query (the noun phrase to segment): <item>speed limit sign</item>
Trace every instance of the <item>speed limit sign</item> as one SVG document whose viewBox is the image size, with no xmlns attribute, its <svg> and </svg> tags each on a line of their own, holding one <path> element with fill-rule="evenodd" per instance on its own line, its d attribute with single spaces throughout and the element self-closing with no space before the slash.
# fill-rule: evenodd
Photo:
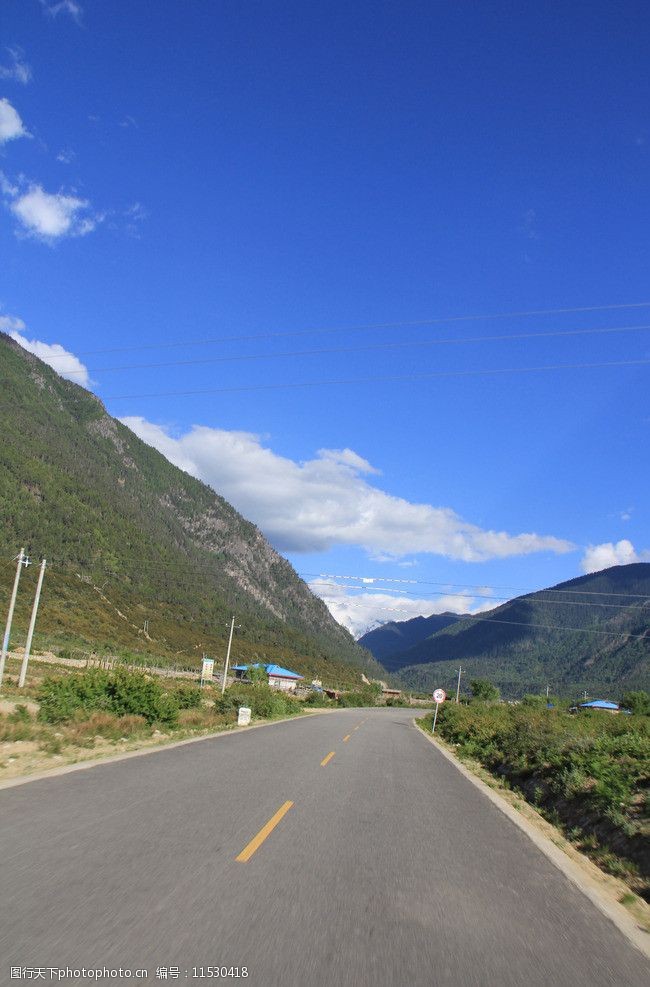
<svg viewBox="0 0 650 987">
<path fill-rule="evenodd" d="M 432 733 L 435 733 L 435 729 L 436 725 L 438 710 L 440 706 L 446 699 L 446 693 L 443 689 L 439 688 L 433 691 L 433 699 L 436 705 L 435 710 L 432 727 Z"/>
</svg>

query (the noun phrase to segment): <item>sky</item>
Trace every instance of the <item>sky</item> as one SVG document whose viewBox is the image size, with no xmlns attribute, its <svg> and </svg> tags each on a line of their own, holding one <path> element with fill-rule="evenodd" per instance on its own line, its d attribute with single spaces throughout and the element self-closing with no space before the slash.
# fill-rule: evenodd
<svg viewBox="0 0 650 987">
<path fill-rule="evenodd" d="M 443 611 L 478 612 L 520 594 L 616 564 L 650 560 L 648 383 L 650 374 L 650 13 L 645 3 L 380 2 L 321 3 L 184 0 L 108 4 L 99 0 L 2 0 L 0 15 L 0 327 L 66 376 L 96 393 L 114 415 L 183 469 L 204 480 L 255 523 L 355 635 L 386 621 Z"/>
</svg>

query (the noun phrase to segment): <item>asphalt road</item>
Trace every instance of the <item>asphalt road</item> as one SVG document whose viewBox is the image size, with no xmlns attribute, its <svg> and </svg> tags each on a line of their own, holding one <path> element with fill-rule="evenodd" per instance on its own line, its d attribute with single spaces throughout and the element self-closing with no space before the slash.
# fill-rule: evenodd
<svg viewBox="0 0 650 987">
<path fill-rule="evenodd" d="M 339 985 L 496 985 L 646 986 L 650 981 L 649 963 L 513 824 L 412 726 L 411 710 L 348 710 L 234 734 L 0 791 L 0 984 L 14 984 L 9 968 L 54 968 L 147 969 L 149 983 L 162 983 L 156 969 L 178 970 L 178 983 L 216 982 L 207 967 L 247 967 L 246 983 L 259 987 Z M 282 807 L 285 813 L 270 833 L 264 828 Z M 104 977 L 103 983 L 142 983 L 132 978 Z M 59 983 L 89 983 L 72 975 Z"/>
</svg>

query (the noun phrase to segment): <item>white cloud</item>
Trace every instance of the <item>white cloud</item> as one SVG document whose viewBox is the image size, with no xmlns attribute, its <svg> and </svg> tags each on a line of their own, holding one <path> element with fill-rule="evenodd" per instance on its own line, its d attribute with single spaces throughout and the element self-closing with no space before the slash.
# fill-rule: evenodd
<svg viewBox="0 0 650 987">
<path fill-rule="evenodd" d="M 140 228 L 142 223 L 146 220 L 148 215 L 145 209 L 139 202 L 135 202 L 124 211 L 124 216 L 126 221 L 125 228 L 128 235 L 138 239 L 140 236 Z"/>
<path fill-rule="evenodd" d="M 86 366 L 74 355 L 59 344 L 49 344 L 35 339 L 31 340 L 26 338 L 22 333 L 26 328 L 25 323 L 21 319 L 11 316 L 0 316 L 0 330 L 7 332 L 11 338 L 29 352 L 35 355 L 55 370 L 58 374 L 86 387 L 92 383 Z"/>
<path fill-rule="evenodd" d="M 76 157 L 75 153 L 72 149 L 68 148 L 64 148 L 57 154 L 56 158 L 57 162 L 64 164 L 70 164 Z"/>
<path fill-rule="evenodd" d="M 0 100 L 0 145 L 14 139 L 29 135 L 17 111 L 5 97 Z"/>
<path fill-rule="evenodd" d="M 53 194 L 47 192 L 39 185 L 33 184 L 21 196 L 18 189 L 3 186 L 4 193 L 14 197 L 10 205 L 11 210 L 20 222 L 26 235 L 48 242 L 52 242 L 65 236 L 82 236 L 91 232 L 103 217 L 89 213 L 90 202 L 73 195 L 67 195 L 61 192 Z"/>
<path fill-rule="evenodd" d="M 357 638 L 373 628 L 392 621 L 406 621 L 418 616 L 428 616 L 449 611 L 457 613 L 476 613 L 495 607 L 495 602 L 467 592 L 453 593 L 433 599 L 421 599 L 387 593 L 355 593 L 346 586 L 335 586 L 325 578 L 310 581 L 310 589 L 325 602 L 333 617 L 344 626 Z"/>
<path fill-rule="evenodd" d="M 18 187 L 14 185 L 9 181 L 4 173 L 0 172 L 0 190 L 6 197 L 13 197 L 17 195 L 19 191 Z"/>
<path fill-rule="evenodd" d="M 282 551 L 306 552 L 323 551 L 335 545 L 358 545 L 369 553 L 400 557 L 420 553 L 430 553 L 470 562 L 545 551 L 560 553 L 573 550 L 572 544 L 551 536 L 487 531 L 462 519 L 451 508 L 412 503 L 371 486 L 362 474 L 378 472 L 352 450 L 320 450 L 315 458 L 299 464 L 264 447 L 258 435 L 196 426 L 179 438 L 139 416 L 121 419 L 134 432 L 185 471 L 205 481 L 262 529 L 268 538 Z"/>
<path fill-rule="evenodd" d="M 22 49 L 17 48 L 6 48 L 10 58 L 10 65 L 0 65 L 0 79 L 7 79 L 18 82 L 24 85 L 28 83 L 32 77 L 31 67 L 24 61 Z"/>
<path fill-rule="evenodd" d="M 588 546 L 581 561 L 582 572 L 590 573 L 614 566 L 641 562 L 650 561 L 650 551 L 637 552 L 631 542 L 627 539 L 623 539 L 616 543 L 606 543 Z"/>
<path fill-rule="evenodd" d="M 68 15 L 79 24 L 83 10 L 80 4 L 75 0 L 40 0 L 45 12 L 52 17 L 56 17 L 62 13 Z"/>
</svg>

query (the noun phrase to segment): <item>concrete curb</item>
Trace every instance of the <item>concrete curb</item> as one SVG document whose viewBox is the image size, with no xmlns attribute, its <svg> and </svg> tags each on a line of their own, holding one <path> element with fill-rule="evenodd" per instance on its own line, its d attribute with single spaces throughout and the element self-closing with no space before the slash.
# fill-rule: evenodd
<svg viewBox="0 0 650 987">
<path fill-rule="evenodd" d="M 309 717 L 323 713 L 335 712 L 333 710 L 324 709 L 285 718 L 253 724 L 245 727 L 239 727 L 235 725 L 232 728 L 168 743 L 163 742 L 159 744 L 139 749 L 111 755 L 100 756 L 95 759 L 90 758 L 71 764 L 54 767 L 45 771 L 0 781 L 0 791 L 6 789 L 33 782 L 55 777 L 73 772 L 102 766 L 133 758 L 140 757 L 207 740 L 217 739 L 264 727 L 269 727 L 288 722 L 297 722 Z"/>
<path fill-rule="evenodd" d="M 538 830 L 495 791 L 487 785 L 431 736 L 422 729 L 414 717 L 413 724 L 418 732 L 430 743 L 466 778 L 477 788 L 527 836 L 535 845 L 620 931 L 643 955 L 650 959 L 650 935 L 640 928 L 623 906 L 605 896 L 599 885 L 587 874 L 560 848 Z"/>
</svg>

